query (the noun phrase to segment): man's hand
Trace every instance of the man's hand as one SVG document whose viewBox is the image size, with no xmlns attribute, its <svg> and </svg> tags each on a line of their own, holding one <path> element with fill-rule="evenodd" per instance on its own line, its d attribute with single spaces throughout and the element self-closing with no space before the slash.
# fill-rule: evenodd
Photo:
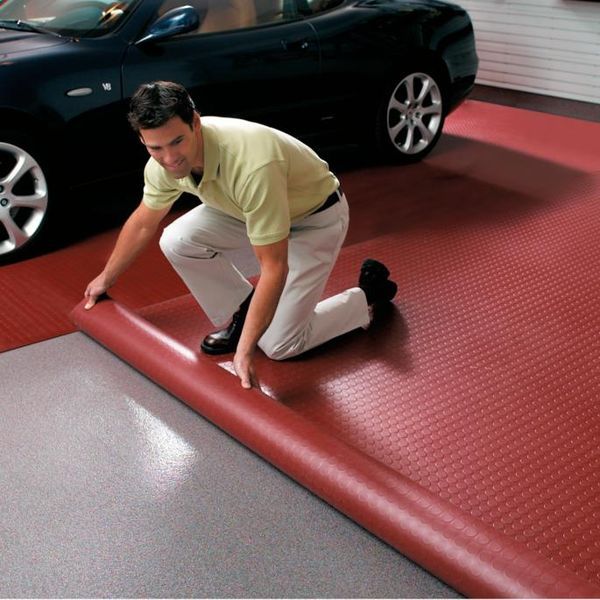
<svg viewBox="0 0 600 600">
<path fill-rule="evenodd" d="M 90 309 L 95 305 L 99 297 L 106 292 L 146 246 L 157 230 L 160 222 L 169 211 L 170 207 L 156 210 L 145 207 L 143 200 L 127 220 L 121 230 L 114 248 L 102 272 L 95 279 L 90 282 L 85 291 L 84 296 L 87 300 L 84 309 Z"/>
<path fill-rule="evenodd" d="M 87 310 L 91 309 L 96 303 L 99 297 L 107 291 L 111 284 L 106 279 L 105 273 L 102 273 L 89 283 L 85 291 L 84 296 L 87 300 L 87 301 L 84 307 Z"/>
<path fill-rule="evenodd" d="M 246 389 L 249 389 L 253 387 L 260 389 L 260 385 L 255 373 L 254 364 L 254 355 L 236 352 L 234 356 L 233 363 L 235 371 L 239 378 L 240 378 L 242 387 Z"/>
<path fill-rule="evenodd" d="M 254 251 L 260 264 L 260 277 L 251 301 L 233 362 L 235 370 L 244 388 L 259 387 L 259 382 L 254 369 L 254 356 L 258 341 L 271 322 L 284 287 L 288 271 L 288 240 L 285 239 L 275 243 L 261 246 L 254 246 Z"/>
</svg>

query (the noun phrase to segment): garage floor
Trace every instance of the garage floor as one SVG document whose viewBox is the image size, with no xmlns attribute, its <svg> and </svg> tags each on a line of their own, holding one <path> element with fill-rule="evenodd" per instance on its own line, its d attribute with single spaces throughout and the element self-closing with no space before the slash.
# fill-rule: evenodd
<svg viewBox="0 0 600 600">
<path fill-rule="evenodd" d="M 270 466 L 79 332 L 58 337 L 0 354 L 0 366 L 6 375 L 0 408 L 0 481 L 4 492 L 0 520 L 0 597 L 460 597 L 455 592 Z"/>
<path fill-rule="evenodd" d="M 272 467 L 81 333 L 75 333 L 0 354 L 0 367 L 6 376 L 0 406 L 0 484 L 3 496 L 0 517 L 0 597 L 460 597 L 455 592 Z"/>
</svg>

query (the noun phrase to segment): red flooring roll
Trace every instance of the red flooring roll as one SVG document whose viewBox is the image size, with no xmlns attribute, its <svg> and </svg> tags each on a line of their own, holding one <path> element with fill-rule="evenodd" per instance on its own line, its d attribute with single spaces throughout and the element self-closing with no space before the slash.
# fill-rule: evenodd
<svg viewBox="0 0 600 600">
<path fill-rule="evenodd" d="M 421 213 L 407 212 L 405 204 L 389 208 L 387 214 L 402 216 L 396 232 L 344 248 L 327 289 L 327 295 L 355 284 L 358 267 L 366 255 L 384 260 L 401 287 L 396 306 L 380 325 L 341 338 L 296 360 L 277 363 L 262 357 L 257 366 L 266 395 L 242 392 L 233 376 L 215 367 L 232 368 L 226 360 L 198 355 L 197 346 L 210 327 L 189 295 L 144 308 L 138 316 L 111 302 L 89 313 L 75 312 L 79 326 L 258 453 L 460 591 L 472 596 L 600 596 L 599 446 L 600 346 L 598 342 L 600 286 L 600 248 L 595 242 L 600 224 L 593 177 L 573 180 L 569 196 L 562 189 L 542 200 L 491 188 L 485 198 L 456 197 L 441 199 Z"/>
<path fill-rule="evenodd" d="M 200 354 L 113 300 L 105 300 L 88 312 L 81 303 L 71 315 L 81 329 L 237 439 L 331 504 L 462 592 L 478 597 L 591 597 L 599 590 L 577 576 L 449 503 L 380 461 L 375 460 L 285 404 L 274 400 L 257 390 L 242 390 L 236 378 L 218 367 L 217 362 Z M 194 308 L 187 298 L 182 302 L 163 303 L 157 312 L 164 318 L 182 311 L 193 314 Z M 304 403 L 311 403 L 310 392 Z"/>
</svg>

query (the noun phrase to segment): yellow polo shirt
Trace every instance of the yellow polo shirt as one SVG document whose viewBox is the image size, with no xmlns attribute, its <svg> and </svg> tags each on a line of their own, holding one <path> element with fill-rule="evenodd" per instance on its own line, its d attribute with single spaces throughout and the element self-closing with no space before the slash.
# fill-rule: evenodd
<svg viewBox="0 0 600 600">
<path fill-rule="evenodd" d="M 197 196 L 203 203 L 246 223 L 249 240 L 254 245 L 271 244 L 286 238 L 293 222 L 311 213 L 339 186 L 338 180 L 329 169 L 328 164 L 306 145 L 289 135 L 270 127 L 239 119 L 207 116 L 201 118 L 204 147 L 204 174 L 198 186 L 191 175 L 181 179 L 174 178 L 151 157 L 146 165 L 144 175 L 145 180 L 143 202 L 151 209 L 161 209 L 172 205 L 184 191 Z"/>
</svg>

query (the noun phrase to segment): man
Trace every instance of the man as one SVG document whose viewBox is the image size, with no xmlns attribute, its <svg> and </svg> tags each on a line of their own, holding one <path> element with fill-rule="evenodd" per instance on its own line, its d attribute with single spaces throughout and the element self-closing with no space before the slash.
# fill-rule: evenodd
<svg viewBox="0 0 600 600">
<path fill-rule="evenodd" d="M 230 325 L 205 337 L 200 347 L 208 354 L 234 353 L 234 367 L 244 389 L 258 384 L 253 361 L 257 346 L 271 359 L 280 360 L 295 356 L 355 328 L 368 326 L 377 307 L 392 300 L 398 289 L 385 265 L 367 258 L 361 269 L 358 286 L 319 303 L 321 296 L 348 229 L 348 203 L 328 165 L 307 146 L 287 134 L 262 125 L 238 119 L 199 116 L 186 89 L 173 82 L 159 81 L 139 86 L 131 101 L 129 122 L 150 154 L 144 173 L 145 183 L 142 201 L 125 223 L 103 271 L 89 284 L 85 292 L 87 310 L 112 285 L 147 244 L 178 197 L 185 191 L 198 196 L 203 202 L 165 228 L 160 241 L 160 248 L 215 326 Z M 256 290 L 222 253 L 250 244 L 261 268 Z"/>
</svg>

